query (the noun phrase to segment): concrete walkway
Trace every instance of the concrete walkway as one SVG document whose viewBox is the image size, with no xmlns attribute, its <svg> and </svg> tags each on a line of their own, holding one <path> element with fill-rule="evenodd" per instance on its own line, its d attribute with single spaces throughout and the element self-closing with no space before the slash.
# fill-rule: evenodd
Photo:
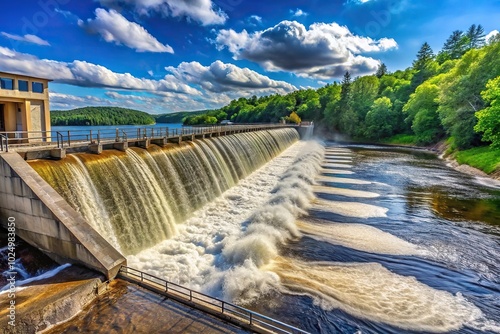
<svg viewBox="0 0 500 334">
<path fill-rule="evenodd" d="M 110 285 L 110 291 L 100 297 L 88 306 L 75 318 L 68 322 L 52 328 L 43 334 L 78 333 L 108 333 L 112 334 L 141 333 L 147 334 L 162 333 L 202 333 L 206 334 L 219 333 L 248 333 L 248 332 L 228 323 L 224 323 L 219 319 L 173 301 L 135 285 L 120 279 L 116 279 Z"/>
</svg>

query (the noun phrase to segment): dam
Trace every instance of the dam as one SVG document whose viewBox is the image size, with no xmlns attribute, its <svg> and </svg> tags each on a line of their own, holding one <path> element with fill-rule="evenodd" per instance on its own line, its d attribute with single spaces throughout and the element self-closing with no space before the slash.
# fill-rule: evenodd
<svg viewBox="0 0 500 334">
<path fill-rule="evenodd" d="M 54 149 L 49 145 L 34 147 L 10 146 L 11 150 L 5 144 L 5 152 L 0 154 L 2 183 L 0 209 L 3 217 L 15 217 L 17 235 L 44 252 L 59 263 L 71 263 L 80 264 L 102 273 L 109 279 L 114 278 L 126 263 L 126 256 L 156 244 L 177 234 L 178 225 L 200 207 L 216 198 L 299 139 L 298 130 L 284 126 L 255 125 L 246 127 L 236 126 L 224 128 L 197 129 L 193 131 L 176 131 L 177 140 L 165 137 L 165 141 L 158 144 L 154 137 L 143 136 L 149 142 L 148 146 L 127 144 L 124 150 L 117 150 L 113 145 L 97 152 L 87 149 L 81 150 L 86 144 L 73 142 L 73 146 L 65 148 L 79 153 L 58 155 L 56 160 L 23 160 L 44 155 Z M 1 224 L 6 225 L 7 219 L 3 219 Z M 107 145 L 104 139 L 99 145 Z"/>
<path fill-rule="evenodd" d="M 484 181 L 462 175 L 447 166 L 433 154 L 416 150 L 301 140 L 295 128 L 246 132 L 150 147 L 130 147 L 125 151 L 103 150 L 100 154 L 76 153 L 59 160 L 36 160 L 25 162 L 52 189 L 106 241 L 127 263 L 119 266 L 118 278 L 111 282 L 111 293 L 73 320 L 49 333 L 71 333 L 71 329 L 88 327 L 86 334 L 108 329 L 162 332 L 142 326 L 140 319 L 149 319 L 158 310 L 150 305 L 180 295 L 189 302 L 198 298 L 209 301 L 214 309 L 224 310 L 231 305 L 244 308 L 248 323 L 255 312 L 309 333 L 500 333 L 499 307 L 498 222 L 500 203 L 500 190 Z M 166 294 L 160 300 L 143 291 L 144 286 Z M 171 328 L 177 321 L 162 318 L 155 322 Z M 239 332 L 225 322 L 220 332 Z M 136 282 L 131 288 L 122 286 L 127 279 Z M 120 312 L 113 314 L 109 305 L 116 305 Z"/>
</svg>

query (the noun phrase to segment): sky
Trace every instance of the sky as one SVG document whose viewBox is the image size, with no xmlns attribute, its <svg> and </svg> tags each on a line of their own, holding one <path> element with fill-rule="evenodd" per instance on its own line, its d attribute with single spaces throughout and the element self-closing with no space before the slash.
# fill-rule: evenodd
<svg viewBox="0 0 500 334">
<path fill-rule="evenodd" d="M 45 77 L 54 81 L 49 84 L 51 109 L 69 109 L 86 106 L 117 106 L 141 110 L 154 114 L 220 108 L 235 98 L 288 93 L 299 89 L 318 88 L 341 79 L 346 70 L 354 77 L 373 74 L 383 61 L 391 72 L 409 67 L 422 44 L 427 41 L 437 53 L 453 30 L 466 30 L 471 24 L 481 24 L 487 34 L 500 31 L 500 0 L 300 0 L 21 0 L 0 2 L 0 71 Z"/>
</svg>

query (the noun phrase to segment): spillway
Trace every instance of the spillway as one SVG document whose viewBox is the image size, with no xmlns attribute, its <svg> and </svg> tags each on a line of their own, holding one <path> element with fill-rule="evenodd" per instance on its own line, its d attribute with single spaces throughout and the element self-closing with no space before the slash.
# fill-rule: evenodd
<svg viewBox="0 0 500 334">
<path fill-rule="evenodd" d="M 153 146 L 148 149 L 132 148 L 125 152 L 107 151 L 100 155 L 84 154 L 74 154 L 61 161 L 50 161 L 42 160 L 30 162 L 31 166 L 60 194 L 78 211 L 87 219 L 94 228 L 125 255 L 132 254 L 151 246 L 176 234 L 177 224 L 185 220 L 194 211 L 215 198 L 298 140 L 300 135 L 293 128 L 243 133 L 170 146 L 163 148 Z"/>
</svg>

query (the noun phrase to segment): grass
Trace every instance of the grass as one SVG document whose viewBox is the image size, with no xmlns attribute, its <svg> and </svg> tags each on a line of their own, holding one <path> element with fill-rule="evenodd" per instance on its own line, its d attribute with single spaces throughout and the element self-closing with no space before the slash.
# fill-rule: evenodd
<svg viewBox="0 0 500 334">
<path fill-rule="evenodd" d="M 484 147 L 479 147 L 461 151 L 457 151 L 455 158 L 459 164 L 466 164 L 481 170 L 488 174 L 490 174 L 500 168 L 500 149 L 494 149 L 488 146 Z"/>
<path fill-rule="evenodd" d="M 399 145 L 416 145 L 416 137 L 415 135 L 403 134 L 399 134 L 382 140 L 382 143 L 386 144 Z"/>
</svg>

